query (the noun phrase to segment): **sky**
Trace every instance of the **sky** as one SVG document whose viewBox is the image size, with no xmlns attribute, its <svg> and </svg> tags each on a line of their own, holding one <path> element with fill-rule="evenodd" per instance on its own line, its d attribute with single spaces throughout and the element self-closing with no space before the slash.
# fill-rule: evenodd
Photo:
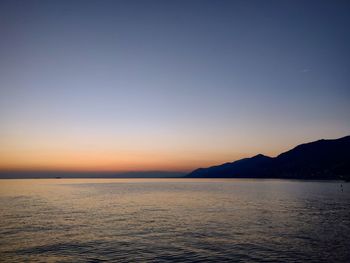
<svg viewBox="0 0 350 263">
<path fill-rule="evenodd" d="M 259 153 L 274 156 L 298 144 L 323 138 L 336 138 L 350 135 L 350 1 L 323 1 L 261 0 L 223 1 L 186 0 L 144 1 L 88 1 L 32 1 L 0 0 L 0 170 L 136 171 L 151 170 L 186 171 L 255 155 Z"/>
</svg>

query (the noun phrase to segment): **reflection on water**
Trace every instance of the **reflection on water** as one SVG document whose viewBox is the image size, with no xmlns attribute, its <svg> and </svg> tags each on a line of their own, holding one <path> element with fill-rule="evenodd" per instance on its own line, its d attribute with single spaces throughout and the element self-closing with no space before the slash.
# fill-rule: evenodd
<svg viewBox="0 0 350 263">
<path fill-rule="evenodd" d="M 9 262 L 37 261 L 46 262 L 154 261 L 161 262 L 233 261 L 238 262 L 287 262 L 350 262 L 350 184 L 344 184 L 342 193 L 339 182 L 312 182 L 268 180 L 134 179 L 37 179 L 35 180 L 0 180 L 0 261 Z"/>
</svg>

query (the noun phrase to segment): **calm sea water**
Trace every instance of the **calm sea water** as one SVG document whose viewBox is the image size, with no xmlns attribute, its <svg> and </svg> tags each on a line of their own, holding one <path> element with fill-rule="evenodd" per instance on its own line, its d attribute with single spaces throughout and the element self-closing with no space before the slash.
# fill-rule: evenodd
<svg viewBox="0 0 350 263">
<path fill-rule="evenodd" d="M 142 261 L 153 262 L 319 262 L 350 262 L 350 184 L 344 184 L 341 192 L 340 182 L 315 182 L 266 180 L 137 179 L 36 179 L 32 180 L 0 180 L 0 262 L 21 262 L 25 261 L 42 262 L 138 262 Z"/>
</svg>

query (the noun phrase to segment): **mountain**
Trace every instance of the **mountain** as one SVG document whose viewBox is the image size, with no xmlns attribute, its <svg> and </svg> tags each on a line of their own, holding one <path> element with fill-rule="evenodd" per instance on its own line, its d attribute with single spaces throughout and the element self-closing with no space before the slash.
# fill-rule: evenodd
<svg viewBox="0 0 350 263">
<path fill-rule="evenodd" d="M 193 171 L 185 177 L 192 178 L 281 178 L 304 179 L 350 179 L 350 135 L 339 139 L 329 140 L 320 140 L 313 142 L 299 145 L 292 149 L 273 158 L 260 154 L 250 158 L 243 159 L 233 162 L 207 168 L 200 168 Z"/>
</svg>

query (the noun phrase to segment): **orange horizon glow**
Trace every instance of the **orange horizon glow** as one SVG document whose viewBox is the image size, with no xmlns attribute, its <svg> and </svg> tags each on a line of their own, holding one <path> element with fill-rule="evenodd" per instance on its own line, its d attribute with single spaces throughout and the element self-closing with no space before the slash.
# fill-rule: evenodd
<svg viewBox="0 0 350 263">
<path fill-rule="evenodd" d="M 26 130 L 23 134 L 20 129 L 15 132 L 0 134 L 0 171 L 61 171 L 84 172 L 120 172 L 143 171 L 163 171 L 188 172 L 200 167 L 205 167 L 233 161 L 260 153 L 264 147 L 256 143 L 252 146 L 246 145 L 247 139 L 242 137 L 231 141 L 229 134 L 213 137 L 206 134 L 198 135 L 197 131 L 189 130 L 185 133 L 163 132 L 140 134 L 130 132 L 117 135 L 103 131 L 86 129 L 85 131 L 69 131 L 57 129 L 43 130 Z M 269 153 L 275 154 L 274 150 Z"/>
<path fill-rule="evenodd" d="M 129 172 L 156 171 L 189 172 L 198 168 L 207 167 L 237 160 L 243 158 L 251 157 L 260 153 L 273 157 L 301 143 L 313 140 L 311 138 L 295 142 L 283 139 L 271 141 L 258 138 L 253 139 L 246 135 L 236 136 L 237 140 L 230 140 L 229 135 L 214 137 L 201 136 L 188 132 L 184 138 L 179 134 L 176 141 L 167 134 L 146 135 L 142 137 L 124 134 L 123 140 L 117 140 L 109 136 L 94 136 L 81 133 L 77 134 L 67 133 L 56 134 L 52 132 L 47 134 L 31 133 L 20 136 L 15 134 L 0 137 L 0 171 L 4 172 L 29 171 L 86 172 Z"/>
<path fill-rule="evenodd" d="M 217 155 L 216 158 L 203 157 L 198 159 L 187 156 L 187 158 L 177 158 L 173 156 L 140 155 L 136 156 L 124 155 L 125 156 L 101 155 L 97 155 L 86 153 L 79 154 L 65 154 L 65 156 L 61 156 L 54 154 L 41 158 L 37 156 L 29 156 L 17 159 L 15 158 L 5 158 L 1 155 L 0 167 L 0 171 L 51 171 L 74 172 L 124 172 L 157 171 L 189 172 L 200 167 L 206 167 L 219 164 L 225 162 L 233 161 L 232 158 L 237 159 L 243 158 L 248 156 L 235 155 L 231 158 L 222 156 L 221 160 Z"/>
</svg>

